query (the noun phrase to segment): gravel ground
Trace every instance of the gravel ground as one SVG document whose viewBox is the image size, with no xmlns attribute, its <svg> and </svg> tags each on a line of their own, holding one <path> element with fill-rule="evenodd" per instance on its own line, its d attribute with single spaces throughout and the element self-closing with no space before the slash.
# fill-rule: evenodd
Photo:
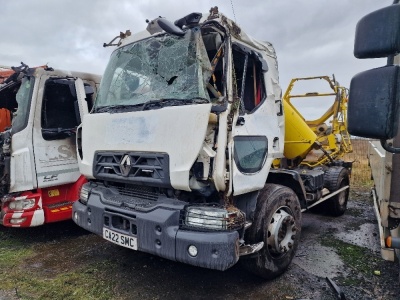
<svg viewBox="0 0 400 300">
<path fill-rule="evenodd" d="M 132 251 L 112 244 L 79 228 L 73 222 L 64 222 L 25 230 L 4 228 L 0 229 L 3 235 L 8 235 L 34 247 L 35 251 L 41 254 L 21 262 L 28 271 L 47 278 L 76 269 L 90 263 L 106 266 L 100 270 L 92 269 L 92 274 L 99 281 L 113 280 L 114 284 L 112 299 L 277 299 L 337 299 L 333 290 L 327 283 L 326 277 L 331 278 L 339 287 L 347 299 L 399 299 L 399 269 L 396 263 L 384 261 L 380 255 L 377 225 L 368 193 L 359 193 L 353 195 L 345 215 L 335 218 L 306 212 L 303 217 L 301 244 L 290 267 L 282 276 L 271 281 L 266 281 L 248 273 L 238 265 L 224 272 L 202 269 L 170 261 L 144 253 Z M 0 284 L 0 300 L 19 299 L 18 290 L 2 290 Z"/>
</svg>

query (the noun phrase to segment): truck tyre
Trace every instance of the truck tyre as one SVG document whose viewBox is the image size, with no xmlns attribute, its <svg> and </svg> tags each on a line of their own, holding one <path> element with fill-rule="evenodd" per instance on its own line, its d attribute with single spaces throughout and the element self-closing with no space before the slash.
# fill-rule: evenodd
<svg viewBox="0 0 400 300">
<path fill-rule="evenodd" d="M 349 178 L 349 173 L 347 169 L 343 167 L 331 167 L 325 172 L 324 187 L 327 188 L 330 192 L 334 192 L 348 185 L 350 181 Z M 339 216 L 343 215 L 346 209 L 349 196 L 349 188 L 328 199 L 322 203 L 325 207 L 325 212 L 330 215 L 335 216 Z"/>
<path fill-rule="evenodd" d="M 242 265 L 249 271 L 267 279 L 272 279 L 283 273 L 287 268 L 291 262 L 295 254 L 300 239 L 301 225 L 301 210 L 299 201 L 297 195 L 290 188 L 275 184 L 266 184 L 258 195 L 255 216 L 252 225 L 246 232 L 245 238 L 246 242 L 252 244 L 264 241 L 264 247 L 257 253 L 247 256 L 241 258 Z"/>
</svg>

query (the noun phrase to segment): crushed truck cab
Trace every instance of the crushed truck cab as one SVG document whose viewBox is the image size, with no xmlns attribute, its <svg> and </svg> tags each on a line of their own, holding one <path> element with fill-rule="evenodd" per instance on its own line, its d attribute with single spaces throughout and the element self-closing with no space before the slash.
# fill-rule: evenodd
<svg viewBox="0 0 400 300">
<path fill-rule="evenodd" d="M 0 89 L 0 107 L 11 115 L 11 120 L 4 131 L 0 133 L 0 172 L 1 176 L 0 187 L 1 204 L 0 223 L 5 226 L 12 227 L 30 227 L 52 222 L 70 219 L 72 214 L 72 203 L 78 199 L 81 186 L 87 181 L 79 172 L 76 154 L 75 136 L 76 128 L 80 123 L 80 113 L 77 98 L 81 98 L 86 106 L 90 105 L 100 80 L 100 76 L 84 73 L 63 71 L 45 67 L 30 68 L 22 63 L 22 67 L 13 68 L 13 74 L 5 80 Z"/>
<path fill-rule="evenodd" d="M 77 147 L 79 170 L 90 181 L 82 186 L 80 200 L 73 204 L 73 220 L 80 226 L 118 245 L 201 267 L 224 270 L 234 265 L 240 259 L 248 270 L 266 278 L 273 278 L 285 271 L 294 255 L 300 238 L 302 210 L 306 210 L 311 203 L 328 199 L 330 194 L 338 196 L 332 199 L 336 214 L 342 214 L 346 206 L 348 194 L 348 171 L 341 162 L 332 160 L 311 170 L 301 165 L 300 153 L 289 159 L 284 158 L 285 138 L 285 113 L 279 84 L 277 56 L 271 43 L 258 41 L 248 35 L 236 24 L 222 15 L 215 6 L 208 14 L 192 13 L 172 23 L 162 17 L 148 22 L 147 30 L 136 34 L 121 33 L 113 53 L 103 76 L 93 109 L 85 115 L 77 131 Z M 301 140 L 309 151 L 320 146 L 312 141 Z"/>
</svg>

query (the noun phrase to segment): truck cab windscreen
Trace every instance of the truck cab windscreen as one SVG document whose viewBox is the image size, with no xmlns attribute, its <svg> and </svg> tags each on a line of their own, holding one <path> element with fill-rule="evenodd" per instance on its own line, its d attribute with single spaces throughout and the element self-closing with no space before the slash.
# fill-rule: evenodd
<svg viewBox="0 0 400 300">
<path fill-rule="evenodd" d="M 179 37 L 166 34 L 156 36 L 127 45 L 116 50 L 112 55 L 102 80 L 95 104 L 94 112 L 101 112 L 113 110 L 134 110 L 159 108 L 163 105 L 153 105 L 155 101 L 160 101 L 160 104 L 169 102 L 169 105 L 179 105 L 209 102 L 210 98 L 207 89 L 207 84 L 211 75 L 211 66 L 199 28 L 194 28 L 187 31 L 183 37 Z M 193 101 L 193 99 L 202 99 L 205 101 Z"/>
<path fill-rule="evenodd" d="M 18 105 L 17 109 L 13 116 L 12 123 L 12 133 L 14 134 L 22 130 L 26 127 L 28 120 L 29 116 L 31 99 L 34 83 L 33 78 L 25 77 L 22 81 L 21 85 L 16 95 L 16 101 Z"/>
</svg>

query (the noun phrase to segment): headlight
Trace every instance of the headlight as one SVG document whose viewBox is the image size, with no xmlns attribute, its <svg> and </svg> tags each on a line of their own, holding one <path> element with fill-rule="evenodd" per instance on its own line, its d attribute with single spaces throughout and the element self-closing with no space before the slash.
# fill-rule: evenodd
<svg viewBox="0 0 400 300">
<path fill-rule="evenodd" d="M 233 206 L 228 207 L 228 209 L 220 207 L 204 206 L 188 206 L 185 210 L 183 221 L 183 225 L 190 227 L 195 227 L 199 229 L 218 230 L 237 230 L 243 227 L 245 222 L 245 218 L 244 214 L 240 210 Z"/>
<path fill-rule="evenodd" d="M 23 218 L 10 219 L 10 223 L 14 225 L 20 224 L 26 221 L 27 218 L 25 217 Z"/>
<path fill-rule="evenodd" d="M 227 230 L 227 225 L 228 213 L 226 209 L 221 208 L 209 207 L 190 207 L 190 206 L 186 208 L 185 225 L 194 227 L 217 230 Z"/>
<path fill-rule="evenodd" d="M 35 199 L 24 199 L 22 200 L 16 200 L 9 202 L 9 206 L 8 204 L 9 209 L 19 211 L 30 209 L 34 207 L 35 205 Z"/>
<path fill-rule="evenodd" d="M 81 187 L 80 196 L 80 202 L 86 205 L 87 204 L 91 189 L 89 184 L 85 184 Z"/>
</svg>

